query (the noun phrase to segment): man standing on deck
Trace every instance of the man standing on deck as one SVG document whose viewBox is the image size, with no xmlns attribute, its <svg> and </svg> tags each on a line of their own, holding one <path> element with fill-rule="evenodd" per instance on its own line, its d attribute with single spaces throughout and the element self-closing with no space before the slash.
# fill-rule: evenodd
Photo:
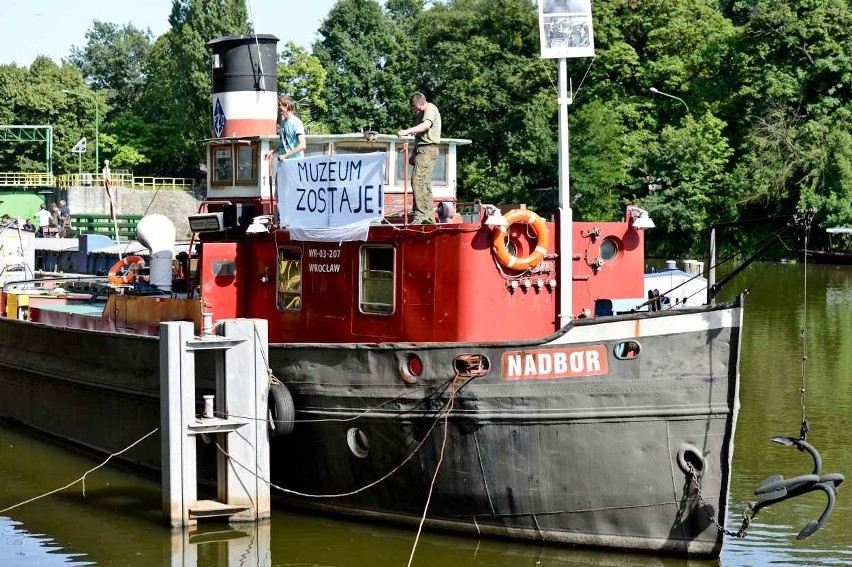
<svg viewBox="0 0 852 567">
<path fill-rule="evenodd" d="M 278 100 L 278 106 L 279 112 L 282 118 L 280 125 L 279 134 L 280 144 L 278 150 L 278 160 L 281 161 L 292 158 L 296 159 L 304 157 L 304 151 L 306 147 L 306 135 L 303 122 L 294 114 L 295 103 L 291 97 L 286 95 L 281 95 Z M 266 157 L 271 157 L 273 152 L 269 151 Z"/>
<path fill-rule="evenodd" d="M 435 105 L 428 102 L 425 96 L 419 92 L 414 92 L 410 98 L 411 107 L 417 112 L 417 125 L 407 129 L 402 129 L 397 132 L 398 138 L 415 134 L 415 147 L 414 152 L 409 161 L 414 167 L 412 177 L 413 207 L 413 219 L 412 224 L 434 224 L 433 197 L 431 183 L 433 171 L 439 153 L 438 149 L 441 133 L 441 119 L 439 111 Z"/>
</svg>

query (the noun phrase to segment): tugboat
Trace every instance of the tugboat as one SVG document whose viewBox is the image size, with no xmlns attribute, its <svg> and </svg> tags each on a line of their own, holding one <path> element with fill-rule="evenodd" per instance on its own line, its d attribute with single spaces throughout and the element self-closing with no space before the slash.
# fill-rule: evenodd
<svg viewBox="0 0 852 567">
<path fill-rule="evenodd" d="M 522 206 L 457 202 L 456 155 L 469 140 L 442 138 L 434 183 L 436 224 L 409 224 L 408 140 L 376 132 L 307 136 L 306 158 L 287 165 L 308 173 L 295 186 L 284 183 L 283 164 L 276 176 L 263 156 L 276 147 L 276 37 L 269 35 L 227 36 L 212 41 L 214 137 L 206 141 L 208 190 L 200 212 L 189 219 L 196 236 L 197 268 L 180 270 L 186 292 L 175 292 L 174 229 L 164 216 L 145 217 L 139 224 L 139 241 L 149 247 L 147 274 L 125 264 L 103 288 L 86 296 L 4 291 L 5 318 L 0 318 L 0 415 L 104 454 L 126 447 L 159 424 L 159 323 L 192 320 L 197 328 L 235 317 L 268 320 L 272 472 L 273 496 L 289 503 L 371 520 L 418 523 L 425 512 L 427 525 L 443 529 L 549 542 L 718 557 L 723 542 L 737 406 L 742 308 L 739 302 L 649 311 L 644 293 L 644 211 L 630 205 L 619 222 L 573 222 L 566 204 L 552 220 Z M 155 436 L 120 455 L 130 463 L 159 469 L 161 452 Z M 291 212 L 300 206 L 318 213 L 320 195 L 336 189 L 335 213 L 303 225 Z"/>
</svg>

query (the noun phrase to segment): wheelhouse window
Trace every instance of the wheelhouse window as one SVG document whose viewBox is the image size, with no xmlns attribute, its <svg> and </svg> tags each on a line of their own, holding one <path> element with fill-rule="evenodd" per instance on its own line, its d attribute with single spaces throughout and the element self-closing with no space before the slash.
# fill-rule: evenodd
<svg viewBox="0 0 852 567">
<path fill-rule="evenodd" d="M 438 185 L 447 185 L 447 152 L 448 148 L 445 146 L 439 146 L 439 151 L 432 177 L 432 182 Z M 396 169 L 396 180 L 397 184 L 402 184 L 405 180 L 405 172 L 407 167 L 409 180 L 411 179 L 413 171 L 413 166 L 407 163 L 408 158 L 404 149 L 401 144 L 397 144 Z M 411 145 L 408 153 L 413 153 L 414 149 Z"/>
<path fill-rule="evenodd" d="M 257 185 L 257 147 L 254 143 L 250 145 L 239 145 L 235 147 L 237 160 L 237 170 L 236 184 L 249 185 Z"/>
<path fill-rule="evenodd" d="M 232 144 L 211 146 L 213 168 L 211 185 L 216 186 L 251 185 L 256 185 L 258 180 L 258 147 L 256 143 Z"/>
<path fill-rule="evenodd" d="M 360 309 L 362 313 L 391 315 L 394 311 L 395 295 L 395 249 L 388 246 L 363 246 L 360 252 Z"/>
<path fill-rule="evenodd" d="M 302 267 L 302 254 L 301 249 L 292 247 L 283 247 L 278 249 L 277 294 L 276 302 L 278 310 L 289 311 L 297 311 L 301 309 L 302 305 L 301 271 Z"/>
<path fill-rule="evenodd" d="M 388 151 L 387 144 L 383 144 L 380 146 L 366 142 L 338 142 L 334 144 L 334 153 L 342 155 L 363 154 Z M 384 182 L 388 183 L 388 171 L 386 166 L 384 172 Z"/>
<path fill-rule="evenodd" d="M 233 184 L 233 159 L 232 146 L 228 145 L 226 146 L 212 146 L 211 150 L 213 153 L 213 160 L 212 185 L 219 185 L 221 186 Z"/>
</svg>

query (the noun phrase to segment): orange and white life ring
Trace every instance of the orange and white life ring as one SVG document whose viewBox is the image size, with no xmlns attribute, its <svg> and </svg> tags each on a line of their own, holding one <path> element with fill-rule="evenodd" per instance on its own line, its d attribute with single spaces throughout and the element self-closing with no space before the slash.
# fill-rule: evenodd
<svg viewBox="0 0 852 567">
<path fill-rule="evenodd" d="M 505 267 L 516 270 L 525 270 L 536 266 L 542 261 L 547 253 L 550 235 L 544 219 L 531 210 L 525 209 L 514 209 L 504 215 L 505 223 L 495 227 L 493 238 L 493 251 L 498 262 Z M 536 245 L 531 254 L 523 257 L 518 257 L 509 252 L 507 245 L 506 233 L 511 225 L 521 222 L 530 225 L 535 233 Z"/>
<path fill-rule="evenodd" d="M 112 266 L 108 273 L 108 280 L 111 284 L 120 285 L 130 284 L 135 280 L 136 274 L 129 269 L 132 265 L 136 265 L 141 268 L 145 266 L 145 260 L 141 256 L 131 255 L 120 260 Z"/>
</svg>

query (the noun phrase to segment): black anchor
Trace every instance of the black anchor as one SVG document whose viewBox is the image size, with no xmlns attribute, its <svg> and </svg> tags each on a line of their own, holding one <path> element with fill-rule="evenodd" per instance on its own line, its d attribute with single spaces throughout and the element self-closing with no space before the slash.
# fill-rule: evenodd
<svg viewBox="0 0 852 567">
<path fill-rule="evenodd" d="M 808 537 L 824 526 L 834 507 L 838 487 L 844 480 L 844 475 L 839 473 L 832 473 L 821 475 L 822 459 L 817 449 L 802 438 L 798 438 L 783 436 L 772 437 L 772 441 L 783 445 L 794 446 L 800 451 L 807 451 L 812 457 L 814 461 L 814 468 L 813 473 L 786 479 L 781 475 L 774 475 L 763 480 L 755 490 L 755 494 L 760 497 L 759 501 L 749 503 L 749 507 L 753 512 L 748 523 L 756 516 L 760 509 L 791 498 L 817 490 L 822 490 L 827 495 L 828 501 L 825 509 L 818 519 L 809 523 L 797 534 L 797 539 L 803 539 Z"/>
</svg>

